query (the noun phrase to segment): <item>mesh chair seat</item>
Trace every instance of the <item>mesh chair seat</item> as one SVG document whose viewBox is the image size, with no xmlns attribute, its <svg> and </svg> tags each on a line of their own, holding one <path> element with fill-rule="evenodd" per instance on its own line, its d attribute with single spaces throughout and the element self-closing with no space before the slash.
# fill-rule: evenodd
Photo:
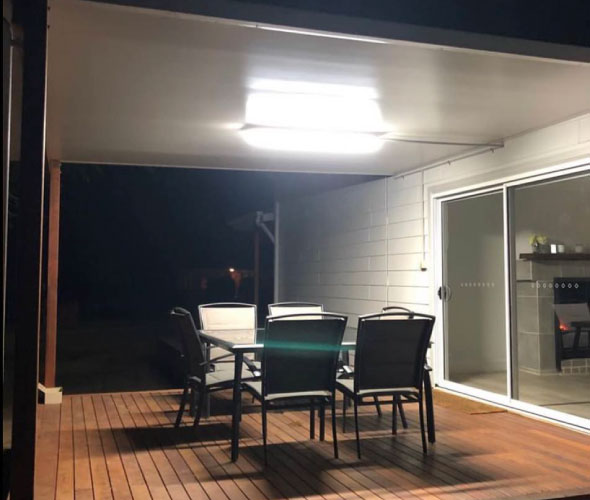
<svg viewBox="0 0 590 500">
<path fill-rule="evenodd" d="M 207 374 L 205 385 L 209 388 L 223 385 L 232 386 L 234 379 L 234 366 L 230 365 L 226 367 L 222 367 L 217 364 L 216 370 Z M 252 380 L 256 378 L 254 374 L 248 368 L 242 368 L 242 380 Z"/>
<path fill-rule="evenodd" d="M 266 401 L 270 401 L 289 398 L 315 398 L 330 397 L 332 392 L 325 390 L 327 391 L 305 391 L 297 392 L 279 393 L 266 396 Z M 262 399 L 262 382 L 258 381 L 253 381 L 251 382 L 246 382 L 245 385 L 258 399 Z"/>
<path fill-rule="evenodd" d="M 361 397 L 365 396 L 382 395 L 404 394 L 413 393 L 417 394 L 420 391 L 414 387 L 405 387 L 383 388 L 364 389 L 358 390 L 355 394 L 354 387 L 354 379 L 337 379 L 337 388 L 348 395 L 352 396 L 356 395 Z"/>
</svg>

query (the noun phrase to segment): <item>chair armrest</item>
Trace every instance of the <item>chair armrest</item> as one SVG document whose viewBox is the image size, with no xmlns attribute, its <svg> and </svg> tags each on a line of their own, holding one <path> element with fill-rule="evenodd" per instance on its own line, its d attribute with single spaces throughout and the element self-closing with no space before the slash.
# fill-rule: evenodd
<svg viewBox="0 0 590 500">
<path fill-rule="evenodd" d="M 259 377 L 261 376 L 261 372 L 253 361 L 246 357 L 245 356 L 243 360 L 248 369 L 255 377 Z"/>
<path fill-rule="evenodd" d="M 348 365 L 342 365 L 342 366 L 338 368 L 337 372 L 338 376 L 338 378 L 345 379 L 350 378 L 354 373 L 354 372 L 353 368 Z"/>
<path fill-rule="evenodd" d="M 228 353 L 228 354 L 220 356 L 210 360 L 205 361 L 199 364 L 199 366 L 203 366 L 207 365 L 212 364 L 221 360 L 224 359 L 234 356 L 234 354 L 230 353 Z"/>
</svg>

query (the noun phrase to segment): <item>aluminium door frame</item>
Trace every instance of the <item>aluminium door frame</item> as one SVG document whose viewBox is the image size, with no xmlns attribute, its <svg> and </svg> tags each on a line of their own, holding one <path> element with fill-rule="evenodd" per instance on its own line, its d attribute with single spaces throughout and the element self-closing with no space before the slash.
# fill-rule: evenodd
<svg viewBox="0 0 590 500">
<path fill-rule="evenodd" d="M 471 185 L 443 192 L 431 194 L 430 201 L 433 239 L 431 244 L 433 255 L 432 297 L 435 313 L 440 319 L 435 326 L 434 374 L 437 387 L 462 394 L 475 399 L 485 401 L 546 420 L 559 423 L 576 430 L 590 431 L 590 420 L 515 399 L 518 386 L 515 376 L 512 347 L 515 316 L 514 299 L 511 286 L 512 272 L 510 265 L 511 250 L 510 239 L 510 189 L 517 186 L 535 183 L 544 180 L 573 175 L 590 171 L 590 158 L 586 157 L 580 159 L 554 165 L 550 167 L 499 178 L 483 183 Z M 503 193 L 504 269 L 506 344 L 507 394 L 503 395 L 453 382 L 445 379 L 445 373 L 447 365 L 447 351 L 444 339 L 444 302 L 438 299 L 436 291 L 443 283 L 443 202 L 495 192 Z"/>
<path fill-rule="evenodd" d="M 436 316 L 442 319 L 438 322 L 438 327 L 435 333 L 435 345 L 439 348 L 435 349 L 435 379 L 440 387 L 465 393 L 476 398 L 489 400 L 489 395 L 494 395 L 494 401 L 505 405 L 509 404 L 508 396 L 511 390 L 510 363 L 510 349 L 507 348 L 506 366 L 507 380 L 507 394 L 496 394 L 446 380 L 445 374 L 448 363 L 448 351 L 446 347 L 444 328 L 446 324 L 446 320 L 444 312 L 444 301 L 439 299 L 435 293 L 434 298 Z M 435 268 L 435 291 L 443 284 L 444 266 L 444 217 L 443 204 L 449 201 L 472 198 L 490 194 L 503 194 L 503 212 L 504 238 L 506 237 L 505 200 L 505 191 L 500 183 L 495 182 L 488 187 L 471 190 L 467 189 L 447 195 L 433 195 L 433 206 L 436 216 L 433 220 L 435 224 L 434 254 Z M 506 284 L 506 255 L 504 255 L 504 287 Z M 506 327 L 507 337 L 509 331 Z M 505 313 L 505 318 L 509 316 Z"/>
</svg>

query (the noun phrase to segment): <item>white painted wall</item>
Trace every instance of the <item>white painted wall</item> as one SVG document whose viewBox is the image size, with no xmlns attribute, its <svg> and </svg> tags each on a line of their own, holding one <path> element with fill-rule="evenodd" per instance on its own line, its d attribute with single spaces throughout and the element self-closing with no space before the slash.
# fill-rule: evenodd
<svg viewBox="0 0 590 500">
<path fill-rule="evenodd" d="M 279 300 L 302 300 L 324 303 L 327 310 L 350 314 L 350 324 L 356 324 L 356 316 L 378 311 L 387 304 L 387 242 L 386 180 L 380 180 L 282 204 L 280 210 L 280 259 Z"/>
<path fill-rule="evenodd" d="M 550 243 L 564 244 L 567 252 L 574 252 L 574 247 L 579 244 L 583 246 L 586 252 L 590 252 L 590 203 L 585 203 L 590 192 L 590 175 L 569 180 L 519 188 L 514 196 L 514 225 L 516 233 L 515 250 L 516 254 L 532 252 L 529 240 L 530 234 L 542 234 L 547 236 Z"/>
<path fill-rule="evenodd" d="M 279 260 L 279 300 L 306 300 L 324 303 L 328 310 L 350 315 L 349 325 L 355 326 L 357 315 L 379 311 L 384 305 L 405 305 L 419 311 L 435 313 L 435 296 L 431 234 L 433 225 L 430 206 L 431 196 L 452 190 L 466 189 L 504 178 L 540 171 L 568 162 L 590 162 L 590 113 L 567 121 L 505 140 L 505 148 L 402 177 L 384 179 L 281 204 Z M 428 271 L 419 270 L 423 259 L 427 263 Z"/>
</svg>

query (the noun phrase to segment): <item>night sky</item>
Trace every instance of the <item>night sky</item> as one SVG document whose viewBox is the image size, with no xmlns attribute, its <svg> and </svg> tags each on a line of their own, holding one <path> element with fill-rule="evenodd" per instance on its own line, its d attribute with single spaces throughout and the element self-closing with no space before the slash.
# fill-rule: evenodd
<svg viewBox="0 0 590 500">
<path fill-rule="evenodd" d="M 77 311 L 78 320 L 87 321 L 119 318 L 160 317 L 176 304 L 192 308 L 202 301 L 232 300 L 232 283 L 210 283 L 208 293 L 183 289 L 178 283 L 190 269 L 253 269 L 253 233 L 237 231 L 226 223 L 233 218 L 257 210 L 272 211 L 275 200 L 312 193 L 365 181 L 374 177 L 345 175 L 280 174 L 276 173 L 118 166 L 63 165 L 62 188 L 59 283 L 61 316 L 66 322 L 73 306 Z M 262 303 L 272 299 L 273 248 L 269 240 L 262 236 L 261 287 Z M 240 288 L 240 301 L 253 302 L 252 280 L 246 280 Z"/>
</svg>

